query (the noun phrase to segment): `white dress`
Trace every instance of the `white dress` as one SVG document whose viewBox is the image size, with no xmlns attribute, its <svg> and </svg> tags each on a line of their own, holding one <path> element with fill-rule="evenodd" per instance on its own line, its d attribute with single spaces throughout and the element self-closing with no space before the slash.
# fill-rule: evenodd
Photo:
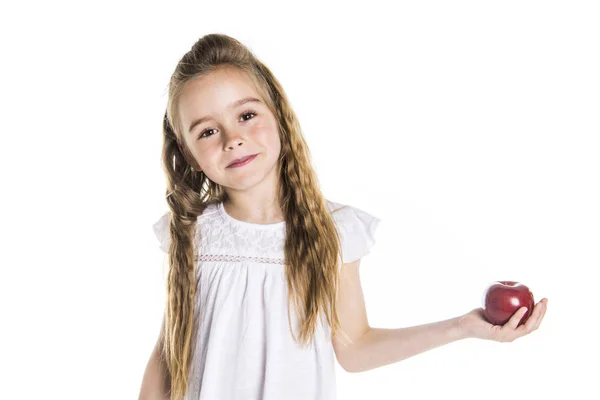
<svg viewBox="0 0 600 400">
<path fill-rule="evenodd" d="M 289 332 L 287 302 L 288 292 L 283 263 L 284 255 L 285 221 L 271 224 L 254 224 L 235 219 L 227 214 L 222 203 L 209 205 L 198 218 L 196 245 L 200 245 L 199 257 L 196 267 L 197 283 L 194 322 L 193 362 L 186 400 L 336 400 L 335 355 L 330 337 L 331 329 L 322 315 L 313 344 L 307 348 L 300 347 Z M 347 263 L 367 255 L 374 243 L 374 233 L 381 220 L 359 209 L 327 200 L 328 207 L 333 217 L 340 236 L 343 262 Z M 152 226 L 163 251 L 169 252 L 169 211 Z M 292 305 L 290 322 L 297 336 L 299 325 Z"/>
</svg>

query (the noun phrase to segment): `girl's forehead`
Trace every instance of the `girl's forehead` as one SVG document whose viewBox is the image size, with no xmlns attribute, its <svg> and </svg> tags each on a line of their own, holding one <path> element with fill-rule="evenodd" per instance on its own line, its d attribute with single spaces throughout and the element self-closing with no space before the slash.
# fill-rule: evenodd
<svg viewBox="0 0 600 400">
<path fill-rule="evenodd" d="M 251 79 L 242 71 L 230 68 L 222 68 L 210 72 L 202 76 L 193 79 L 190 82 L 205 86 L 212 85 L 246 86 L 251 87 L 252 83 Z"/>
<path fill-rule="evenodd" d="M 243 74 L 230 71 L 219 71 L 214 71 L 207 75 L 193 79 L 187 83 L 181 95 L 182 102 L 201 102 L 206 104 L 206 106 L 225 107 L 231 103 L 241 98 L 250 96 L 260 98 L 251 80 Z"/>
</svg>

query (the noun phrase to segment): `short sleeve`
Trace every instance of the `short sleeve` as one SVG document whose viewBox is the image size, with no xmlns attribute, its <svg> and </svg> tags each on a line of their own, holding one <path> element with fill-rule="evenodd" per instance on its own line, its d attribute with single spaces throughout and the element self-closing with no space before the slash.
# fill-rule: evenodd
<svg viewBox="0 0 600 400">
<path fill-rule="evenodd" d="M 381 221 L 380 219 L 360 209 L 351 206 L 338 203 L 329 202 L 329 206 L 333 217 L 336 223 L 341 242 L 342 254 L 342 262 L 345 264 L 361 258 L 368 254 L 375 242 L 375 233 Z"/>
<path fill-rule="evenodd" d="M 160 243 L 159 247 L 166 253 L 168 253 L 170 244 L 170 236 L 169 231 L 170 217 L 171 213 L 167 212 L 156 222 L 153 225 L 153 229 L 156 236 Z"/>
</svg>

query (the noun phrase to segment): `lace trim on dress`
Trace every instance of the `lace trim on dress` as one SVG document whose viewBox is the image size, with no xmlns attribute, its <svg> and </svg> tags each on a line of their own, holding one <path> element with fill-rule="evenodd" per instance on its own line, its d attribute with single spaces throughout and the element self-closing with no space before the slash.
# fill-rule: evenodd
<svg viewBox="0 0 600 400">
<path fill-rule="evenodd" d="M 235 262 L 239 262 L 248 260 L 253 262 L 271 264 L 284 264 L 284 260 L 280 258 L 259 257 L 251 256 L 225 255 L 201 254 L 196 258 L 200 261 L 218 261 Z"/>
</svg>

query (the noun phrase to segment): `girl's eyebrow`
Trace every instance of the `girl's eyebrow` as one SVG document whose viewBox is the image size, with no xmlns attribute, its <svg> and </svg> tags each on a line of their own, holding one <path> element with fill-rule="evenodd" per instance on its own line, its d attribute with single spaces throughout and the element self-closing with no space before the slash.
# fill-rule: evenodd
<svg viewBox="0 0 600 400">
<path fill-rule="evenodd" d="M 232 103 L 228 106 L 228 109 L 232 109 L 236 107 L 238 107 L 246 103 L 251 102 L 256 102 L 260 103 L 262 102 L 258 99 L 253 97 L 247 97 L 240 99 Z M 211 118 L 211 116 L 204 116 L 193 121 L 188 129 L 188 134 L 189 132 L 190 134 L 194 127 Z"/>
</svg>

